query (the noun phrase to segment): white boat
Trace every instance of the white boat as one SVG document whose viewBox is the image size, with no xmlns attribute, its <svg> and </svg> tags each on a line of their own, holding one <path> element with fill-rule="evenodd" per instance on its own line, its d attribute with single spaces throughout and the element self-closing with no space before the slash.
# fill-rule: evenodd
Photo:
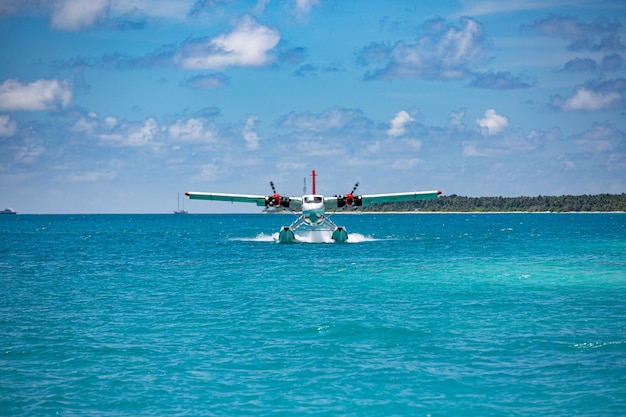
<svg viewBox="0 0 626 417">
<path fill-rule="evenodd" d="M 188 210 L 187 212 L 184 208 L 184 199 L 183 202 L 183 207 L 181 211 L 180 206 L 180 193 L 178 193 L 178 203 L 177 210 L 174 211 L 174 214 L 188 214 Z"/>
<path fill-rule="evenodd" d="M 0 214 L 17 214 L 17 213 L 14 209 L 10 208 L 3 209 L 5 210 L 0 211 Z"/>
</svg>

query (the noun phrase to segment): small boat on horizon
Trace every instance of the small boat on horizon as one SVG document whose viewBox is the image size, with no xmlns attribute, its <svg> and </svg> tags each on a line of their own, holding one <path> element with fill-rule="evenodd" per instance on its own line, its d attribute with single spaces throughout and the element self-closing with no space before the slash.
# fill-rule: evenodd
<svg viewBox="0 0 626 417">
<path fill-rule="evenodd" d="M 183 207 L 181 211 L 180 206 L 180 193 L 178 193 L 178 203 L 177 210 L 174 211 L 174 214 L 188 214 L 188 210 L 187 212 L 184 208 L 184 199 L 183 202 Z"/>
<path fill-rule="evenodd" d="M 5 210 L 0 211 L 0 214 L 17 214 L 17 213 L 14 209 L 10 208 L 3 209 Z"/>
</svg>

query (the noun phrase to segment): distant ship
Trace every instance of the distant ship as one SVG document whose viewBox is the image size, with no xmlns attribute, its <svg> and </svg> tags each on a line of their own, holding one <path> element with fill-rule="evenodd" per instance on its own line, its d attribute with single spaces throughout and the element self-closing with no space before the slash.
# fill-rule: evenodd
<svg viewBox="0 0 626 417">
<path fill-rule="evenodd" d="M 181 211 L 180 206 L 180 193 L 178 193 L 178 203 L 177 210 L 174 211 L 174 214 L 188 214 L 188 210 L 187 212 L 184 208 L 184 199 L 183 202 L 183 207 Z"/>
<path fill-rule="evenodd" d="M 17 213 L 14 209 L 10 208 L 3 209 L 5 210 L 0 211 L 0 214 L 17 214 Z"/>
</svg>

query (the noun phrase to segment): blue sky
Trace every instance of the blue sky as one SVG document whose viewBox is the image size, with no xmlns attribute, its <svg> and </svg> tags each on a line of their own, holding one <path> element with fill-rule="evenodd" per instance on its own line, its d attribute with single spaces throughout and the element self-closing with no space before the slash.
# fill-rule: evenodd
<svg viewBox="0 0 626 417">
<path fill-rule="evenodd" d="M 211 0 L 0 0 L 0 208 L 12 207 L 22 213 L 160 213 L 176 208 L 177 192 L 196 191 L 266 194 L 272 180 L 282 195 L 300 195 L 311 168 L 317 170 L 317 192 L 343 195 L 359 180 L 361 194 L 440 189 L 447 195 L 500 196 L 626 193 L 626 4 L 621 1 L 408 1 L 270 0 L 246 1 Z M 258 211 L 257 207 L 189 201 L 185 205 L 192 212 Z"/>
</svg>

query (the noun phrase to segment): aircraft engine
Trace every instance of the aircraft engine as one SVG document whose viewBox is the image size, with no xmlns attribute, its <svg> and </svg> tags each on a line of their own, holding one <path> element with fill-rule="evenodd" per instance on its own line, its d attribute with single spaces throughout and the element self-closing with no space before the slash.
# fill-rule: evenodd
<svg viewBox="0 0 626 417">
<path fill-rule="evenodd" d="M 350 193 L 348 193 L 344 196 L 337 196 L 337 207 L 340 208 L 345 207 L 349 207 L 362 206 L 362 200 L 361 196 L 354 195 L 354 193 L 360 184 L 357 182 Z"/>
<path fill-rule="evenodd" d="M 269 182 L 273 192 L 273 195 L 265 197 L 265 207 L 284 207 L 289 208 L 290 197 L 281 197 L 277 192 L 275 188 L 273 182 Z"/>
<path fill-rule="evenodd" d="M 274 195 L 268 196 L 265 197 L 265 203 L 266 207 L 276 207 L 280 206 L 281 198 L 280 194 L 275 193 Z"/>
</svg>

